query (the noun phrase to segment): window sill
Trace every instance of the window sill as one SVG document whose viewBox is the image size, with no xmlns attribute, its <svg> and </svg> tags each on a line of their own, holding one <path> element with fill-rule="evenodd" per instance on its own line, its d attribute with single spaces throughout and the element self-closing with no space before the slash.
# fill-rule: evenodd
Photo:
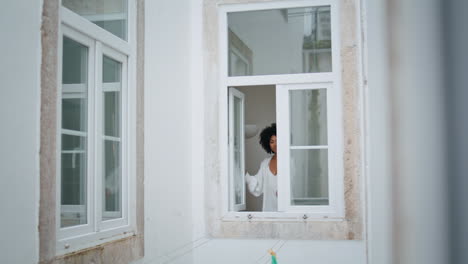
<svg viewBox="0 0 468 264">
<path fill-rule="evenodd" d="M 85 234 L 78 236 L 57 240 L 56 247 L 56 255 L 58 256 L 70 254 L 79 251 L 85 251 L 101 245 L 107 243 L 111 243 L 116 242 L 119 240 L 125 239 L 136 235 L 133 228 L 130 226 L 124 226 L 126 227 L 121 227 L 98 232 Z"/>
<path fill-rule="evenodd" d="M 307 212 L 259 212 L 255 211 L 253 212 L 230 212 L 224 215 L 221 220 L 224 222 L 282 222 L 317 222 L 322 221 L 326 222 L 335 221 L 346 221 L 345 217 L 337 216 L 328 216 L 326 215 Z"/>
</svg>

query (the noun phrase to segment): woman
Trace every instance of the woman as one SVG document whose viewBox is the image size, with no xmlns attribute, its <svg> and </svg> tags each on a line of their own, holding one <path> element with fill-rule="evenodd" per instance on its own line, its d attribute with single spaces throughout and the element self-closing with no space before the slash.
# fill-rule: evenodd
<svg viewBox="0 0 468 264">
<path fill-rule="evenodd" d="M 263 202 L 262 211 L 277 211 L 277 147 L 276 128 L 276 124 L 274 123 L 262 130 L 259 143 L 268 154 L 274 154 L 261 162 L 260 168 L 256 175 L 250 176 L 247 172 L 246 177 L 246 182 L 247 182 L 249 191 L 255 196 L 259 196 L 263 194 Z"/>
</svg>

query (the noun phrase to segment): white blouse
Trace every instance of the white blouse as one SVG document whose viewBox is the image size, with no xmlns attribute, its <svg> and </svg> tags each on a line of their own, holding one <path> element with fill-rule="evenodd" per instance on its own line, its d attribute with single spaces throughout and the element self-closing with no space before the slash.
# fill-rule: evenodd
<svg viewBox="0 0 468 264">
<path fill-rule="evenodd" d="M 246 175 L 246 180 L 249 190 L 253 195 L 257 197 L 263 194 L 263 211 L 277 211 L 278 206 L 277 197 L 277 177 L 279 176 L 273 174 L 269 168 L 269 164 L 272 157 L 268 157 L 261 162 L 260 168 L 256 175 L 251 176 L 248 172 Z"/>
</svg>

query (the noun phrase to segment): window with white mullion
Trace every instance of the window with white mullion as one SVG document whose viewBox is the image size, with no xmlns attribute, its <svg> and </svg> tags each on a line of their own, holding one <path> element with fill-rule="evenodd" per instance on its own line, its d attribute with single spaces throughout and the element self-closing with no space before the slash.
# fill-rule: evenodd
<svg viewBox="0 0 468 264">
<path fill-rule="evenodd" d="M 61 132 L 63 135 L 75 136 L 86 137 L 88 133 L 86 132 L 73 130 L 67 129 L 62 129 Z"/>
<path fill-rule="evenodd" d="M 325 212 L 330 204 L 329 179 L 329 151 L 328 136 L 329 132 L 328 121 L 328 94 L 329 84 L 303 84 L 301 85 L 277 85 L 278 129 L 278 138 L 287 138 L 287 140 L 278 140 L 278 153 L 287 153 L 279 159 L 278 170 L 280 175 L 285 175 L 279 188 L 279 211 L 290 211 Z"/>
<path fill-rule="evenodd" d="M 123 150 L 124 146 L 122 141 L 123 129 L 123 111 L 122 106 L 123 96 L 122 92 L 124 85 L 126 69 L 126 56 L 120 54 L 114 50 L 103 46 L 101 58 L 102 64 L 102 74 L 100 77 L 100 125 L 101 151 L 100 149 L 102 174 L 101 185 L 102 197 L 100 213 L 101 215 L 100 219 L 102 228 L 106 229 L 125 224 L 127 221 L 125 201 L 126 199 L 126 175 L 124 175 Z"/>
<path fill-rule="evenodd" d="M 244 86 L 263 85 L 267 85 L 285 83 L 292 83 L 290 84 L 299 83 L 318 83 L 327 82 L 334 79 L 334 73 L 303 73 L 299 74 L 290 75 L 292 74 L 274 75 L 269 75 L 247 76 L 234 76 L 226 77 L 226 82 L 228 86 Z"/>
<path fill-rule="evenodd" d="M 135 48 L 135 33 L 127 27 L 128 22 L 135 29 L 135 2 L 124 0 L 109 1 L 96 5 L 95 1 L 62 1 L 60 12 L 61 23 L 59 29 L 62 40 L 59 46 L 60 59 L 59 64 L 59 96 L 57 142 L 57 152 L 59 156 L 57 164 L 57 201 L 65 201 L 57 203 L 57 251 L 67 253 L 86 247 L 86 243 L 114 236 L 126 236 L 126 232 L 132 231 L 135 221 L 130 222 L 128 216 L 135 217 L 134 210 L 129 211 L 128 206 L 134 202 L 134 196 L 129 197 L 127 188 L 132 187 L 133 179 L 128 177 L 127 166 L 134 169 L 133 155 L 127 154 L 127 145 L 130 141 L 133 149 L 133 139 L 128 141 L 127 128 L 128 108 L 133 109 L 129 104 L 134 102 L 134 95 L 131 91 L 131 100 L 127 100 L 127 81 L 134 82 Z M 131 79 L 128 79 L 128 60 L 132 66 Z M 67 189 L 67 183 L 71 180 L 75 185 Z M 79 197 L 70 202 L 68 196 Z M 131 119 L 129 125 L 134 125 Z"/>
<path fill-rule="evenodd" d="M 339 13 L 335 1 L 321 0 L 305 0 L 223 6 L 219 18 L 219 45 L 223 55 L 220 57 L 222 98 L 226 87 L 241 87 L 251 105 L 252 100 L 263 106 L 268 103 L 250 96 L 250 90 L 257 86 L 267 86 L 276 85 L 276 116 L 278 147 L 278 213 L 256 213 L 256 204 L 248 200 L 247 207 L 254 208 L 255 216 L 287 218 L 307 215 L 313 218 L 342 218 L 344 205 L 343 200 L 342 126 L 341 107 L 339 31 L 331 29 L 337 29 Z M 232 176 L 236 161 L 232 158 L 236 153 L 229 143 L 228 166 L 224 166 L 229 173 L 228 182 L 230 195 L 225 195 L 232 200 L 232 194 L 235 183 Z M 220 116 L 228 116 L 229 127 L 236 118 L 231 113 L 229 98 L 226 102 L 229 113 Z M 233 212 L 228 215 L 238 220 L 242 213 Z M 255 120 L 249 110 L 247 119 Z M 231 201 L 229 211 L 236 211 Z"/>
</svg>

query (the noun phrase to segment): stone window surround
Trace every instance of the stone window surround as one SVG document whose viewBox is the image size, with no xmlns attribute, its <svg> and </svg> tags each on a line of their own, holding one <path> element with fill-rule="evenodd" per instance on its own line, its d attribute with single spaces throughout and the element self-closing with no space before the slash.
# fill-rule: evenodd
<svg viewBox="0 0 468 264">
<path fill-rule="evenodd" d="M 40 191 L 39 214 L 39 263 L 127 263 L 144 257 L 144 188 L 143 184 L 144 170 L 144 107 L 143 103 L 144 71 L 144 0 L 136 0 L 136 36 L 137 40 L 136 77 L 136 112 L 137 116 L 136 125 L 136 195 L 136 233 L 132 236 L 109 242 L 61 256 L 56 255 L 56 179 L 56 145 L 57 129 L 56 125 L 57 111 L 57 82 L 58 70 L 57 63 L 59 56 L 57 52 L 60 22 L 59 18 L 60 0 L 44 0 L 42 12 L 41 41 L 42 50 L 41 67 L 41 106 L 40 129 Z"/>
</svg>

